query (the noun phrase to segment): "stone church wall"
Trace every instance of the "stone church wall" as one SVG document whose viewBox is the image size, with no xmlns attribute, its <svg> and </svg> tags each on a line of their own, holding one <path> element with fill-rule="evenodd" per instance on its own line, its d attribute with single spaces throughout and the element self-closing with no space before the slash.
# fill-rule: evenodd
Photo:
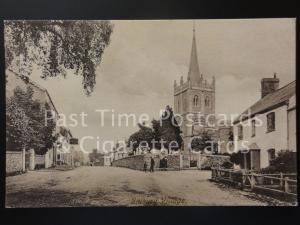
<svg viewBox="0 0 300 225">
<path fill-rule="evenodd" d="M 123 167 L 138 170 L 143 170 L 144 168 L 144 162 L 146 161 L 148 170 L 150 169 L 150 165 L 151 155 L 154 159 L 155 164 L 154 169 L 159 169 L 160 165 L 161 156 L 159 155 L 146 154 L 144 155 L 136 155 L 116 160 L 112 162 L 112 166 L 119 167 Z M 180 169 L 180 156 L 179 154 L 177 155 L 167 155 L 167 167 L 171 169 Z"/>
<path fill-rule="evenodd" d="M 180 156 L 179 154 L 177 155 L 168 155 L 167 158 L 167 164 L 168 168 L 179 169 L 180 169 Z"/>
<path fill-rule="evenodd" d="M 144 155 L 134 155 L 136 156 L 131 156 L 124 158 L 113 161 L 112 162 L 112 166 L 119 167 L 123 167 L 138 170 L 143 170 L 144 160 Z"/>
</svg>

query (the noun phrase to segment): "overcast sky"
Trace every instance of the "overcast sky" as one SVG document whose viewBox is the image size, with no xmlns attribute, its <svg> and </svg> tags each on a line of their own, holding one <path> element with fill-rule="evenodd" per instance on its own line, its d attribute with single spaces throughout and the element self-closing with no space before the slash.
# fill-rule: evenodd
<svg viewBox="0 0 300 225">
<path fill-rule="evenodd" d="M 190 56 L 192 37 L 192 20 L 160 20 L 155 21 L 112 21 L 114 28 L 111 38 L 111 43 L 104 53 L 101 65 L 97 68 L 96 85 L 91 97 L 85 96 L 82 88 L 81 77 L 69 73 L 66 79 L 60 78 L 50 78 L 45 81 L 39 78 L 40 72 L 36 70 L 31 78 L 48 90 L 59 112 L 65 114 L 87 112 L 87 127 L 70 128 L 74 136 L 80 138 L 84 136 L 98 136 L 102 140 L 111 140 L 124 139 L 137 130 L 136 126 L 124 127 L 112 127 L 110 113 L 105 119 L 105 127 L 100 127 L 100 114 L 95 112 L 95 109 L 113 109 L 115 113 L 134 113 L 138 115 L 146 113 L 155 118 L 159 118 L 159 111 L 167 105 L 173 106 L 173 83 L 175 78 L 178 82 L 181 75 L 186 80 Z M 198 57 L 200 70 L 209 81 L 214 74 L 216 78 L 216 113 L 240 113 L 260 98 L 260 80 L 264 77 L 272 77 L 275 71 L 280 81 L 280 87 L 295 80 L 295 19 L 266 19 L 252 20 L 195 20 Z M 89 149 L 96 148 L 96 140 L 88 141 L 85 146 Z"/>
</svg>

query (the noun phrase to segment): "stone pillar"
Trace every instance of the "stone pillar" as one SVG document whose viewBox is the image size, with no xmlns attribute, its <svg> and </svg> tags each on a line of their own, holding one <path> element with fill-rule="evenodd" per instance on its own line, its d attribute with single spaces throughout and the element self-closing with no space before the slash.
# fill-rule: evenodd
<svg viewBox="0 0 300 225">
<path fill-rule="evenodd" d="M 25 156 L 26 152 L 24 147 L 22 150 L 22 171 L 25 172 L 26 171 L 25 162 L 26 164 L 25 160 Z"/>
<path fill-rule="evenodd" d="M 35 154 L 34 149 L 30 149 L 29 152 L 30 152 L 30 156 L 29 159 L 30 157 L 29 166 L 29 170 L 34 170 L 35 168 Z"/>
<path fill-rule="evenodd" d="M 198 169 L 202 170 L 201 169 L 201 162 L 202 158 L 200 153 L 198 153 L 198 157 L 197 164 Z"/>
<path fill-rule="evenodd" d="M 183 158 L 182 154 L 179 155 L 180 159 L 179 157 L 180 161 L 180 166 L 179 167 L 180 169 L 183 168 L 183 160 L 182 156 Z"/>
<path fill-rule="evenodd" d="M 190 166 L 190 152 L 185 150 L 181 153 L 182 155 L 182 168 L 189 168 Z"/>
<path fill-rule="evenodd" d="M 48 150 L 44 156 L 45 158 L 45 168 L 49 168 L 49 151 Z"/>
<path fill-rule="evenodd" d="M 191 148 L 191 137 L 187 136 L 183 137 L 183 145 L 184 145 L 183 149 L 185 152 L 189 152 Z"/>
<path fill-rule="evenodd" d="M 53 148 L 53 166 L 56 166 L 57 154 L 57 145 L 54 145 Z"/>
</svg>

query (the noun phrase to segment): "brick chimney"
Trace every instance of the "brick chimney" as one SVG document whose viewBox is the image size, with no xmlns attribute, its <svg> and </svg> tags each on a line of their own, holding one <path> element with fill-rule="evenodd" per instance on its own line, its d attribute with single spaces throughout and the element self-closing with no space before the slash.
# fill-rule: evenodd
<svg viewBox="0 0 300 225">
<path fill-rule="evenodd" d="M 272 78 L 263 78 L 261 81 L 261 98 L 262 98 L 269 94 L 270 93 L 271 93 L 277 90 L 279 86 L 279 80 L 276 76 L 276 73 L 274 73 L 274 77 Z"/>
</svg>

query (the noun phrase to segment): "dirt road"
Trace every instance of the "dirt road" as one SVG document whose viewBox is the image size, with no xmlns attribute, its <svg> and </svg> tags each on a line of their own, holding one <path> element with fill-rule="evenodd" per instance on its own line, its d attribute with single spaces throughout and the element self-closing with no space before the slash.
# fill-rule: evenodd
<svg viewBox="0 0 300 225">
<path fill-rule="evenodd" d="M 268 205 L 269 203 L 260 199 L 256 199 L 249 193 L 219 185 L 208 180 L 210 176 L 210 171 L 184 170 L 186 171 L 164 171 L 152 173 L 147 173 L 123 168 L 105 167 L 80 167 L 73 170 L 63 171 L 52 170 L 32 171 L 22 175 L 7 177 L 6 182 L 6 207 L 58 207 L 81 206 L 129 206 L 152 205 L 192 205 L 196 206 L 221 205 Z"/>
</svg>

